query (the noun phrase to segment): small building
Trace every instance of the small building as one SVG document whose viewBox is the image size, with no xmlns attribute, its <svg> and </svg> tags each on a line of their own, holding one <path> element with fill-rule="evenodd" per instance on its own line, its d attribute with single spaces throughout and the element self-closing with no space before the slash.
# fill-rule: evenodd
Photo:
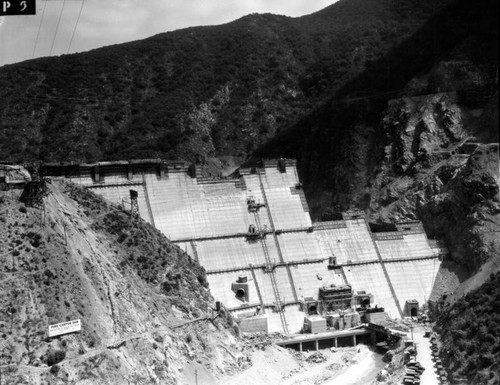
<svg viewBox="0 0 500 385">
<path fill-rule="evenodd" d="M 365 321 L 365 322 L 369 323 L 378 324 L 382 324 L 386 321 L 387 317 L 386 312 L 385 314 L 384 308 L 380 307 L 374 307 L 376 308 L 372 308 L 366 309 L 364 317 Z"/>
<path fill-rule="evenodd" d="M 309 315 L 317 315 L 318 313 L 318 301 L 311 297 L 305 297 L 303 300 L 302 304 L 302 308 L 304 312 Z"/>
<path fill-rule="evenodd" d="M 303 328 L 304 332 L 307 332 L 315 334 L 316 333 L 322 333 L 327 331 L 327 322 L 325 318 L 324 317 L 316 316 L 310 316 L 304 318 L 304 326 Z"/>
<path fill-rule="evenodd" d="M 373 295 L 364 291 L 357 291 L 354 295 L 354 300 L 356 308 L 360 307 L 362 308 L 366 308 L 370 307 L 373 301 Z"/>
<path fill-rule="evenodd" d="M 407 316 L 413 317 L 417 317 L 418 315 L 419 302 L 417 300 L 413 299 L 414 300 L 407 300 L 405 304 L 404 314 Z"/>
</svg>

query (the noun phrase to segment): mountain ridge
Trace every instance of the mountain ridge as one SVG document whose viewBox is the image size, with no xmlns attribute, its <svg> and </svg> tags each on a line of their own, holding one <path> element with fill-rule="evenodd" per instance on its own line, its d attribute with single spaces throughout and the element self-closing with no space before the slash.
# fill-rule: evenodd
<svg viewBox="0 0 500 385">
<path fill-rule="evenodd" d="M 244 156 L 307 111 L 311 95 L 321 99 L 323 94 L 362 68 L 364 62 L 390 45 L 400 32 L 408 34 L 419 22 L 404 20 L 397 22 L 395 16 L 387 11 L 387 17 L 395 20 L 389 27 L 381 23 L 370 24 L 360 36 L 360 25 L 329 22 L 334 4 L 324 16 L 309 15 L 314 21 L 316 32 L 307 31 L 312 22 L 271 15 L 252 15 L 224 25 L 212 27 L 197 27 L 161 34 L 145 40 L 102 48 L 85 53 L 33 60 L 0 68 L 0 81 L 3 91 L 0 106 L 2 155 L 5 160 L 99 160 L 133 157 L 168 157 L 194 159 L 200 144 L 208 143 L 200 155 L 229 155 Z M 211 101 L 227 88 L 229 98 L 225 104 Z M 73 134 L 62 140 L 57 136 L 63 126 Z M 24 111 L 31 111 L 31 118 L 24 117 L 11 103 L 16 103 Z M 357 35 L 364 48 L 358 49 L 353 58 L 349 57 L 358 44 Z M 67 144 L 77 138 L 86 149 Z M 339 70 L 327 70 L 333 58 Z M 330 74 L 326 82 L 322 81 L 325 74 Z M 310 65 L 316 72 L 308 74 Z M 392 31 L 399 33 L 385 36 Z M 351 66 L 353 59 L 357 68 Z M 14 127 L 21 127 L 22 133 Z"/>
</svg>

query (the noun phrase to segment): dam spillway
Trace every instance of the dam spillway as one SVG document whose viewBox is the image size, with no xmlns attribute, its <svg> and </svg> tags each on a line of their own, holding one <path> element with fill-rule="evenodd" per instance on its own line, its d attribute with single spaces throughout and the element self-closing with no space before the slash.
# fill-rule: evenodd
<svg viewBox="0 0 500 385">
<path fill-rule="evenodd" d="M 371 293 L 374 305 L 384 308 L 391 319 L 405 316 L 405 302 L 415 300 L 422 304 L 429 299 L 440 262 L 441 249 L 435 242 L 428 240 L 421 224 L 417 222 L 396 223 L 396 231 L 372 232 L 362 212 L 345 212 L 338 220 L 312 223 L 294 159 L 265 160 L 260 167 L 239 169 L 231 178 L 212 178 L 203 174 L 201 167 L 181 162 L 167 162 L 160 160 L 105 162 L 93 164 L 44 164 L 43 171 L 50 176 L 61 176 L 90 189 L 112 202 L 123 204 L 130 203 L 130 190 L 137 191 L 138 210 L 142 218 L 153 225 L 206 268 L 211 294 L 236 316 L 258 312 L 267 322 L 266 331 L 273 332 L 295 333 L 301 330 L 305 313 L 304 300 L 317 300 L 320 287 L 351 285 L 353 292 Z M 242 276 L 245 282 L 237 283 Z"/>
</svg>

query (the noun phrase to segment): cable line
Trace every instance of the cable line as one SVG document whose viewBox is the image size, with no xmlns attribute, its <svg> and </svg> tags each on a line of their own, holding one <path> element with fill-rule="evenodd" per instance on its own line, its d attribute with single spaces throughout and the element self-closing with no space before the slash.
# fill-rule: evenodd
<svg viewBox="0 0 500 385">
<path fill-rule="evenodd" d="M 54 45 L 59 27 L 62 15 L 65 5 L 66 0 L 63 0 L 63 5 L 62 5 L 58 20 L 52 43 L 49 55 L 50 57 L 52 54 Z"/>
<path fill-rule="evenodd" d="M 39 25 L 35 42 L 32 55 L 32 59 L 34 58 L 39 37 L 42 25 L 45 12 L 46 8 L 47 1 L 44 1 L 44 5 L 42 13 L 41 18 Z"/>
<path fill-rule="evenodd" d="M 68 48 L 67 53 L 69 53 L 71 47 L 75 34 L 77 28 L 82 12 L 85 0 L 82 0 L 77 20 L 74 28 L 72 34 L 69 44 Z"/>
</svg>

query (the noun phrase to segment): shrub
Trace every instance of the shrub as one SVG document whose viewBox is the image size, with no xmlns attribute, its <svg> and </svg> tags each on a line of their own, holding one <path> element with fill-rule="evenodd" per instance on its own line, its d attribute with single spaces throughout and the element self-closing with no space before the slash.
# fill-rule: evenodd
<svg viewBox="0 0 500 385">
<path fill-rule="evenodd" d="M 207 282 L 205 274 L 200 273 L 197 277 L 198 282 L 204 287 L 208 287 L 208 282 Z"/>
<path fill-rule="evenodd" d="M 36 248 L 40 246 L 42 236 L 39 234 L 35 232 L 31 232 L 31 230 L 27 235 L 30 240 L 31 245 Z"/>
<path fill-rule="evenodd" d="M 51 365 L 50 373 L 54 375 L 55 376 L 57 375 L 60 370 L 60 366 L 56 364 L 55 363 L 52 367 Z"/>
<path fill-rule="evenodd" d="M 58 351 L 49 352 L 46 362 L 48 366 L 52 366 L 64 360 L 66 354 L 65 351 L 61 350 L 56 350 Z"/>
<path fill-rule="evenodd" d="M 27 213 L 27 210 L 25 206 L 23 205 L 19 207 L 19 211 L 22 213 Z"/>
<path fill-rule="evenodd" d="M 122 243 L 127 237 L 127 234 L 122 232 L 122 234 L 121 232 L 117 240 L 118 243 Z"/>
</svg>

